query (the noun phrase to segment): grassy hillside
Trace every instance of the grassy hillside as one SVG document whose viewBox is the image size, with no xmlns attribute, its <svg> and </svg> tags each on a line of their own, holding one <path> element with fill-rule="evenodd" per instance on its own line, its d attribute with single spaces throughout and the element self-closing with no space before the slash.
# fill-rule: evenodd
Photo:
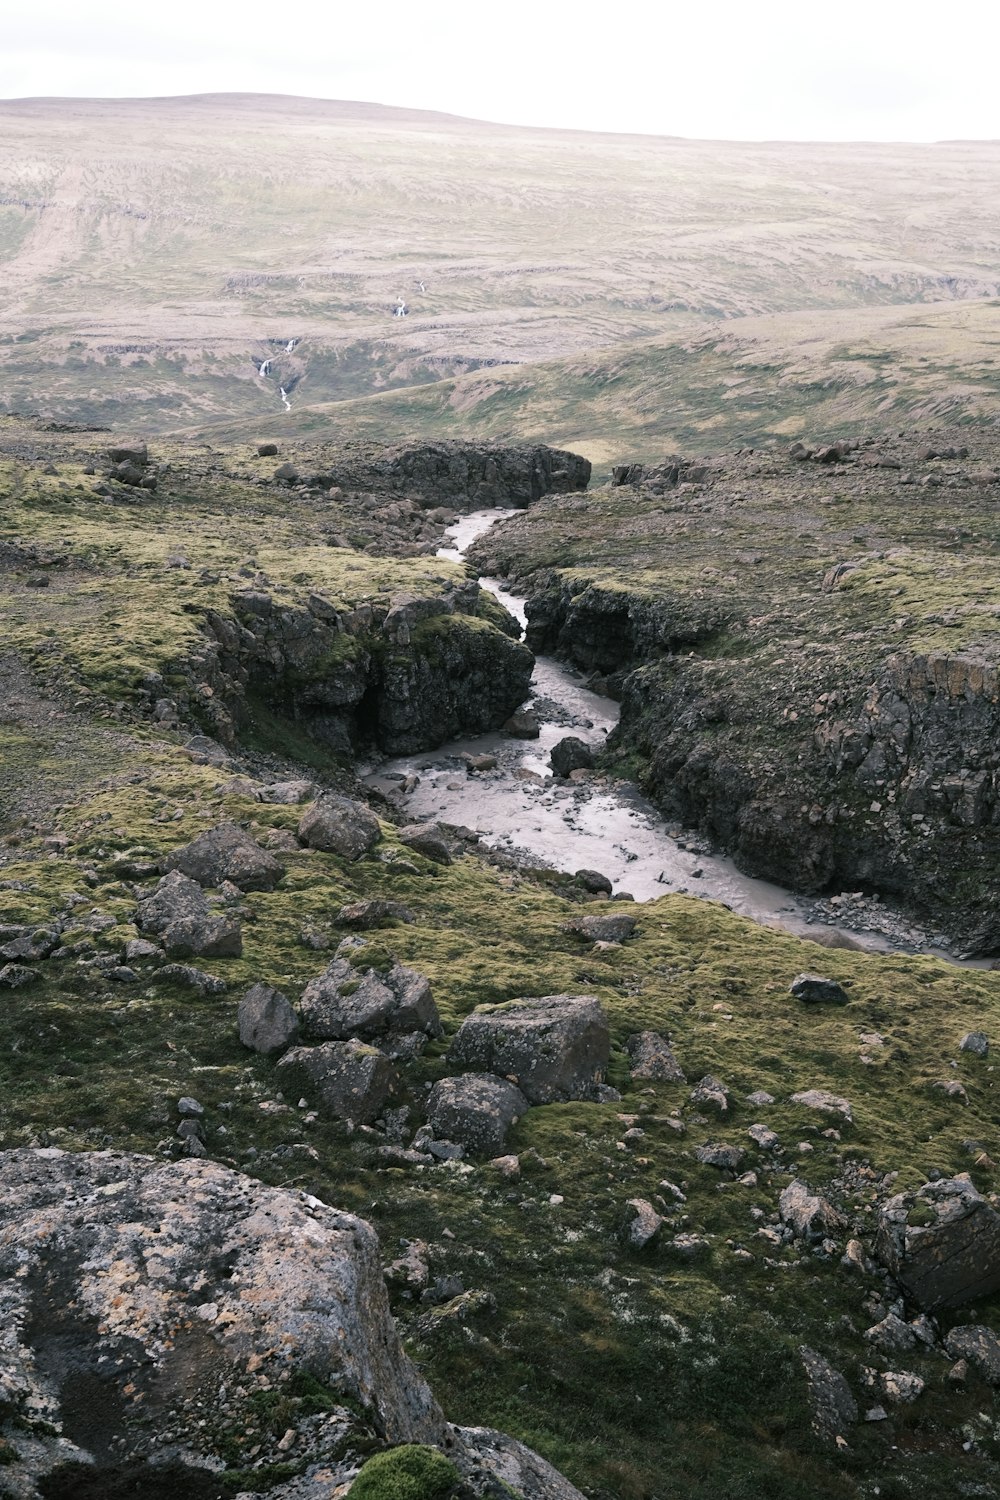
<svg viewBox="0 0 1000 1500">
<path fill-rule="evenodd" d="M 0 318 L 0 382 L 5 410 L 37 411 L 62 420 L 131 420 L 154 431 L 197 424 L 209 418 L 282 415 L 281 384 L 297 407 L 429 382 L 494 366 L 581 355 L 634 339 L 691 337 L 705 322 L 819 308 L 841 309 L 992 295 L 1000 284 L 995 143 L 929 146 L 734 144 L 521 129 L 368 106 L 264 96 L 205 96 L 186 99 L 123 101 L 17 101 L 0 104 L 0 263 L 6 295 Z M 561 431 L 574 428 L 572 408 L 554 413 Z M 399 296 L 411 307 L 406 319 L 391 316 Z"/>
</svg>

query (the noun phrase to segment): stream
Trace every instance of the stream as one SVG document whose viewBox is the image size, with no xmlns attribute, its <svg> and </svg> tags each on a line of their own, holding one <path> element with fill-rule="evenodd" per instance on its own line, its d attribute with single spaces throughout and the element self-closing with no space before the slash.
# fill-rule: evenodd
<svg viewBox="0 0 1000 1500">
<path fill-rule="evenodd" d="M 548 757 L 555 743 L 569 733 L 599 750 L 618 720 L 618 704 L 588 690 L 579 672 L 551 658 L 537 657 L 527 708 L 541 722 L 538 739 L 522 740 L 498 733 L 449 743 L 434 751 L 385 761 L 366 778 L 394 797 L 411 821 L 434 819 L 475 829 L 485 844 L 524 858 L 526 862 L 563 871 L 598 870 L 612 881 L 615 894 L 625 892 L 642 902 L 673 892 L 711 899 L 758 923 L 775 926 L 824 944 L 884 952 L 930 952 L 949 958 L 932 938 L 880 901 L 860 894 L 822 898 L 799 896 L 774 884 L 742 874 L 728 857 L 713 854 L 699 835 L 668 827 L 661 814 L 634 786 L 601 779 L 568 781 L 553 777 Z M 469 546 L 497 522 L 518 512 L 506 509 L 478 511 L 449 527 L 437 556 L 461 563 Z M 508 593 L 496 580 L 481 577 L 480 582 L 525 626 L 525 601 Z M 475 771 L 467 765 L 466 756 L 494 756 L 495 768 Z"/>
</svg>

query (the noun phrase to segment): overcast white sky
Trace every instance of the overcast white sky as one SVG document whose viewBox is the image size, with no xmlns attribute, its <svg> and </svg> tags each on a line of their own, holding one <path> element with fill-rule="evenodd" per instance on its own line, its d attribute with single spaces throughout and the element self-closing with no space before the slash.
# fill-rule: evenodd
<svg viewBox="0 0 1000 1500">
<path fill-rule="evenodd" d="M 514 123 L 719 138 L 930 140 L 946 138 L 1000 138 L 1000 4 L 995 0 L 712 0 L 576 3 L 559 0 L 504 0 L 488 7 L 473 0 L 372 0 L 221 3 L 217 0 L 33 0 L 0 19 L 0 96 L 132 96 L 224 91 L 277 92 L 404 105 Z"/>
</svg>

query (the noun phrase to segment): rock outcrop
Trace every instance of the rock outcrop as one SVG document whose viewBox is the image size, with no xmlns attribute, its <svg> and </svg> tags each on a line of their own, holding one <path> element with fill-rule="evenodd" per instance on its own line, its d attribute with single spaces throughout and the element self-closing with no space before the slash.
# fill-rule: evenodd
<svg viewBox="0 0 1000 1500">
<path fill-rule="evenodd" d="M 1000 1290 L 1000 1215 L 988 1200 L 981 1195 L 966 1175 L 925 1183 L 919 1190 L 895 1195 L 883 1207 L 879 1216 L 875 1253 L 917 1305 L 927 1311 L 958 1306 Z"/>
</svg>

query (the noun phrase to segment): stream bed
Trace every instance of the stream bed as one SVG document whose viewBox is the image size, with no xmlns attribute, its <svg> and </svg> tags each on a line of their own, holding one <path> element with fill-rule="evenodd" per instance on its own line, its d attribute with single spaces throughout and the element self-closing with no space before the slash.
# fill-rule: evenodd
<svg viewBox="0 0 1000 1500">
<path fill-rule="evenodd" d="M 885 952 L 930 952 L 950 958 L 935 939 L 877 899 L 857 893 L 820 898 L 802 896 L 740 872 L 731 859 L 712 853 L 700 836 L 668 825 L 660 813 L 633 785 L 585 771 L 569 782 L 553 776 L 548 758 L 554 744 L 570 734 L 599 750 L 618 721 L 618 704 L 589 690 L 579 672 L 551 658 L 537 657 L 527 709 L 540 723 L 538 739 L 524 740 L 499 733 L 448 743 L 437 750 L 384 761 L 367 776 L 368 781 L 390 794 L 411 821 L 433 819 L 474 829 L 485 844 L 511 853 L 526 863 L 572 873 L 581 869 L 598 870 L 611 881 L 616 895 L 625 892 L 641 902 L 673 892 L 719 901 L 738 914 L 827 944 Z M 438 556 L 462 563 L 468 546 L 498 521 L 518 512 L 486 509 L 463 517 L 449 529 Z M 524 601 L 508 593 L 495 579 L 479 580 L 524 626 Z M 490 757 L 496 764 L 480 770 L 468 765 L 470 758 Z"/>
</svg>

